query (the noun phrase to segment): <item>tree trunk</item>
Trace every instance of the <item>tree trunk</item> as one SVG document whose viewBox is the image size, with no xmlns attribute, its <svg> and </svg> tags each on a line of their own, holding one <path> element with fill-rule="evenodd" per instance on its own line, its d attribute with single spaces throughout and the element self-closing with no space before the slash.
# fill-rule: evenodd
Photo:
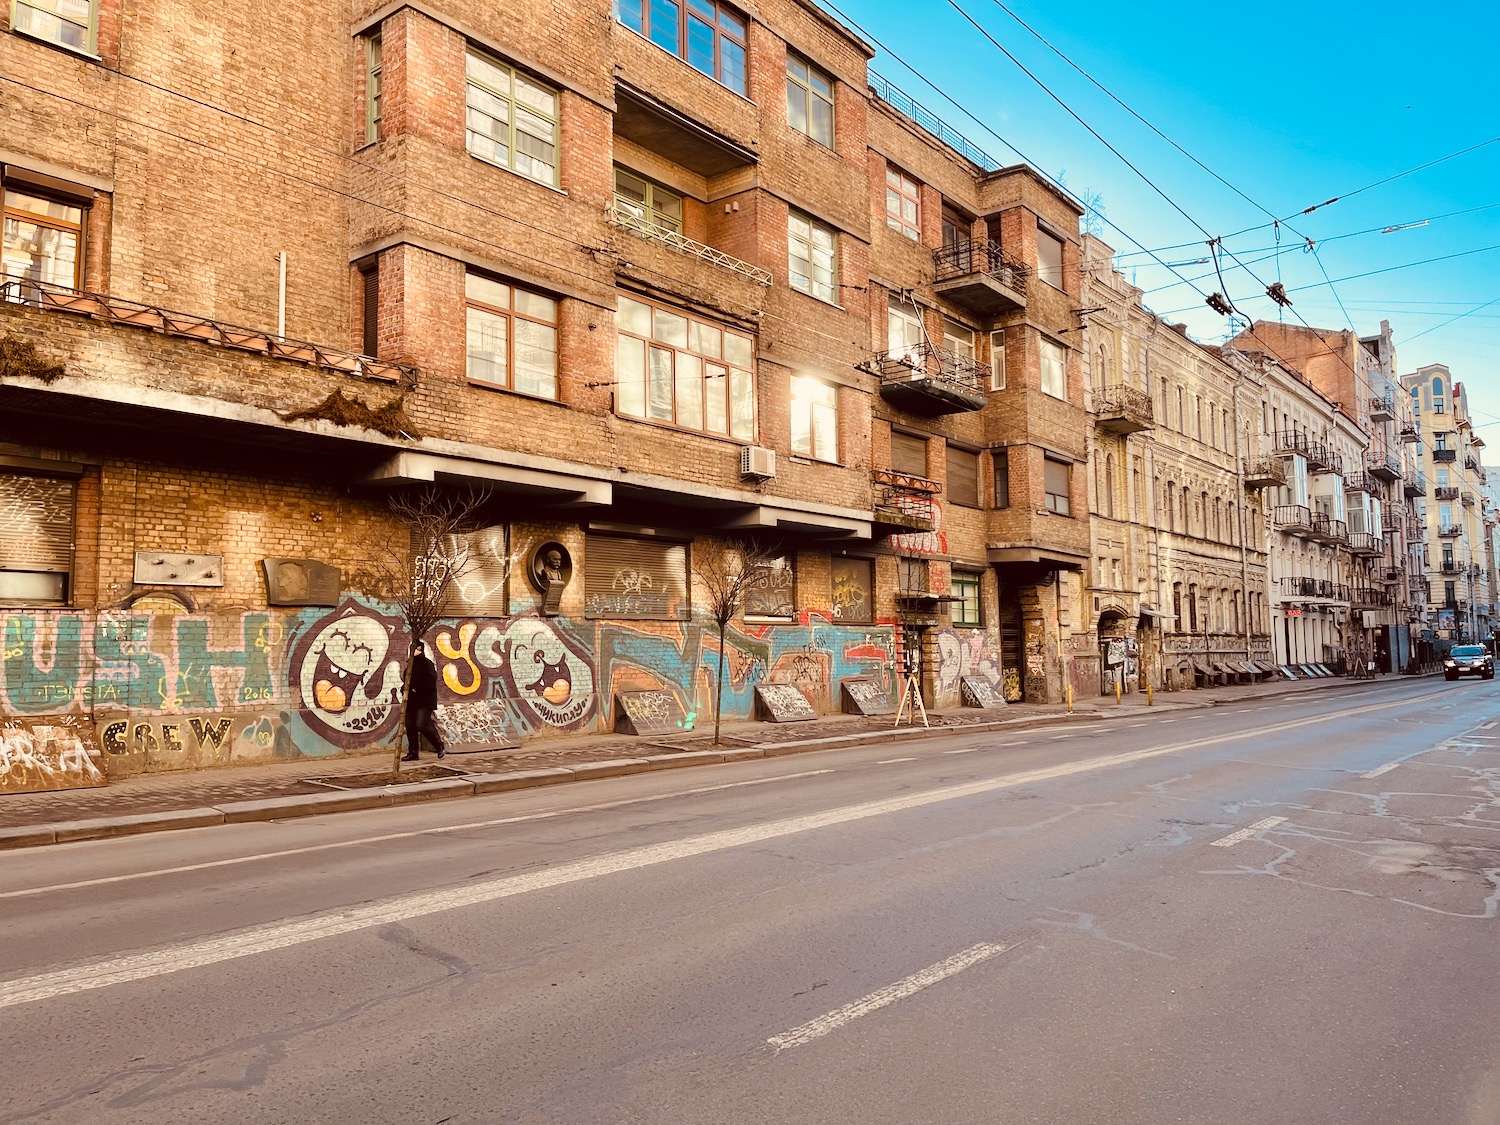
<svg viewBox="0 0 1500 1125">
<path fill-rule="evenodd" d="M 722 705 L 723 684 L 725 665 L 725 644 L 726 622 L 719 622 L 719 643 L 718 664 L 716 680 L 716 694 L 714 712 L 714 737 L 713 744 L 716 746 L 721 744 L 720 732 Z"/>
<path fill-rule="evenodd" d="M 408 657 L 403 676 L 400 701 L 397 710 L 397 719 L 395 737 L 395 747 L 393 761 L 393 773 L 399 774 L 401 766 L 402 748 L 405 735 L 405 719 L 407 711 L 412 664 L 412 660 Z"/>
</svg>

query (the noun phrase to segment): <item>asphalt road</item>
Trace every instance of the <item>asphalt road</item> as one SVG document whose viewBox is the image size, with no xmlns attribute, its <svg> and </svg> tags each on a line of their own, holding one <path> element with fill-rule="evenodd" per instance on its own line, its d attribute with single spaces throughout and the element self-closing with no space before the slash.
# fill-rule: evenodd
<svg viewBox="0 0 1500 1125">
<path fill-rule="evenodd" d="M 0 1122 L 153 1122 L 898 1123 L 1495 1125 L 1500 1108 L 1500 684 L 1424 679 L 1202 711 L 1155 713 L 1000 735 L 967 735 L 608 780 L 429 806 L 76 844 L 0 855 Z"/>
</svg>

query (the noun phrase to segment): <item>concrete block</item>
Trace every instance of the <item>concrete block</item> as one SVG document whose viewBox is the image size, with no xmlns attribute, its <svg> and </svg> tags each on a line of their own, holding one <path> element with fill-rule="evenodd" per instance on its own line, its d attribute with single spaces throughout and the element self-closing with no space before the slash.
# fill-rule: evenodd
<svg viewBox="0 0 1500 1125">
<path fill-rule="evenodd" d="M 476 774 L 466 775 L 461 779 L 472 783 L 476 794 L 496 793 L 549 785 L 572 780 L 575 775 L 572 769 L 558 767 L 516 771 L 500 774 Z"/>
<path fill-rule="evenodd" d="M 224 823 L 224 815 L 218 808 L 193 808 L 59 823 L 52 826 L 57 843 L 114 837 L 177 829 L 219 825 Z"/>
<path fill-rule="evenodd" d="M 387 786 L 378 791 L 386 796 L 387 802 L 392 805 L 404 805 L 461 796 L 472 796 L 476 790 L 474 784 L 461 776 L 448 779 Z"/>
<path fill-rule="evenodd" d="M 16 849 L 51 844 L 55 842 L 55 833 L 52 825 L 34 825 L 0 829 L 0 850 Z"/>
<path fill-rule="evenodd" d="M 649 760 L 641 758 L 619 759 L 588 763 L 568 767 L 578 780 L 620 776 L 647 771 L 653 768 Z"/>
<path fill-rule="evenodd" d="M 343 791 L 224 803 L 216 807 L 224 814 L 225 823 L 257 822 L 389 806 L 392 802 L 383 789 Z"/>
<path fill-rule="evenodd" d="M 657 770 L 708 764 L 718 764 L 724 761 L 723 755 L 717 751 L 706 750 L 702 751 L 691 751 L 652 756 L 647 759 L 651 764 L 652 769 Z"/>
</svg>

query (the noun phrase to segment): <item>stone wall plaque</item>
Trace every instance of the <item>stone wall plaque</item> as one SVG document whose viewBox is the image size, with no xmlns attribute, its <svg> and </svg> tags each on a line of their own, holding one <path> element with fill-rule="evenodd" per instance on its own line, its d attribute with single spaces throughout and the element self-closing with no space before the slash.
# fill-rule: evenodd
<svg viewBox="0 0 1500 1125">
<path fill-rule="evenodd" d="M 616 695 L 615 732 L 638 735 L 652 735 L 675 734 L 691 728 L 676 695 L 663 689 L 646 690 L 621 692 Z"/>
<path fill-rule="evenodd" d="M 1006 701 L 996 691 L 994 685 L 982 677 L 970 676 L 960 676 L 960 683 L 962 703 L 965 707 L 980 708 L 992 708 L 1006 706 Z"/>
<path fill-rule="evenodd" d="M 841 680 L 842 708 L 844 712 L 868 717 L 893 715 L 896 708 L 884 686 L 875 680 L 863 677 L 853 677 Z"/>
<path fill-rule="evenodd" d="M 765 683 L 755 686 L 762 717 L 774 722 L 806 721 L 817 718 L 817 713 L 801 690 L 793 684 L 775 683 Z"/>
<path fill-rule="evenodd" d="M 185 554 L 148 551 L 135 551 L 133 582 L 139 585 L 193 586 L 200 587 L 222 587 L 224 583 L 223 556 L 207 554 Z"/>
<path fill-rule="evenodd" d="M 342 583 L 340 568 L 310 559 L 266 558 L 261 561 L 266 577 L 268 606 L 337 606 Z"/>
</svg>

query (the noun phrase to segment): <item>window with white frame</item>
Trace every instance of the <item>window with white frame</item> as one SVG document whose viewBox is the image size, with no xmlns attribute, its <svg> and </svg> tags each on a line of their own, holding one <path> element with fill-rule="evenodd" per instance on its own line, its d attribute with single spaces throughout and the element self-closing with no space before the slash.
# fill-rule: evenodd
<svg viewBox="0 0 1500 1125">
<path fill-rule="evenodd" d="M 990 362 L 991 372 L 990 389 L 996 391 L 1006 389 L 1006 373 L 1005 362 L 1006 358 L 1003 329 L 990 332 Z"/>
<path fill-rule="evenodd" d="M 91 55 L 97 53 L 99 0 L 14 0 L 11 25 L 13 29 L 52 43 Z"/>
<path fill-rule="evenodd" d="M 889 357 L 896 360 L 909 360 L 916 368 L 921 366 L 921 347 L 924 341 L 924 334 L 919 312 L 893 299 L 888 308 L 887 352 Z"/>
<path fill-rule="evenodd" d="M 833 79 L 796 54 L 788 52 L 786 65 L 787 85 L 788 122 L 791 128 L 806 135 L 831 149 L 834 145 L 834 104 Z"/>
<path fill-rule="evenodd" d="M 557 166 L 559 102 L 557 93 L 498 60 L 470 47 L 466 62 L 466 144 L 468 153 L 546 185 L 555 186 L 559 180 Z"/>
<path fill-rule="evenodd" d="M 366 144 L 373 143 L 381 139 L 382 42 L 380 34 L 376 34 L 366 39 L 365 48 L 366 71 L 365 76 Z"/>
<path fill-rule="evenodd" d="M 833 228 L 794 211 L 789 214 L 789 280 L 793 288 L 830 303 L 838 303 L 837 235 Z"/>
<path fill-rule="evenodd" d="M 1063 240 L 1043 230 L 1039 229 L 1037 233 L 1037 275 L 1040 280 L 1058 289 L 1064 289 L 1063 272 Z"/>
<path fill-rule="evenodd" d="M 467 377 L 472 381 L 553 400 L 558 397 L 557 360 L 557 302 L 550 298 L 471 272 L 466 279 Z"/>
<path fill-rule="evenodd" d="M 974 331 L 961 324 L 944 320 L 944 347 L 951 355 L 973 362 L 976 358 L 976 344 Z"/>
<path fill-rule="evenodd" d="M 838 432 L 837 387 L 807 376 L 797 376 L 792 379 L 791 412 L 791 451 L 828 462 L 836 462 L 838 458 Z"/>
<path fill-rule="evenodd" d="M 970 572 L 954 571 L 951 580 L 951 593 L 957 600 L 951 603 L 951 622 L 954 626 L 977 627 L 982 625 L 981 602 L 981 579 L 979 574 Z"/>
<path fill-rule="evenodd" d="M 916 181 L 898 169 L 888 166 L 886 173 L 886 205 L 888 226 L 914 240 L 920 238 L 920 188 Z"/>
<path fill-rule="evenodd" d="M 616 0 L 615 15 L 620 22 L 739 94 L 746 94 L 746 71 L 747 20 L 732 9 L 712 0 L 623 0 Z"/>
<path fill-rule="evenodd" d="M 1042 340 L 1040 344 L 1041 390 L 1050 396 L 1061 399 L 1067 399 L 1066 352 L 1063 347 L 1049 340 Z"/>
<path fill-rule="evenodd" d="M 1071 483 L 1071 465 L 1067 462 L 1048 457 L 1044 459 L 1044 485 L 1046 510 L 1059 515 L 1071 515 L 1070 495 Z"/>
<path fill-rule="evenodd" d="M 623 217 L 681 234 L 683 225 L 683 200 L 681 195 L 632 172 L 617 166 L 614 171 L 614 197 L 616 212 Z"/>
<path fill-rule="evenodd" d="M 686 313 L 623 296 L 618 299 L 617 326 L 616 410 L 622 415 L 752 442 L 756 435 L 756 399 L 753 337 Z"/>
</svg>

